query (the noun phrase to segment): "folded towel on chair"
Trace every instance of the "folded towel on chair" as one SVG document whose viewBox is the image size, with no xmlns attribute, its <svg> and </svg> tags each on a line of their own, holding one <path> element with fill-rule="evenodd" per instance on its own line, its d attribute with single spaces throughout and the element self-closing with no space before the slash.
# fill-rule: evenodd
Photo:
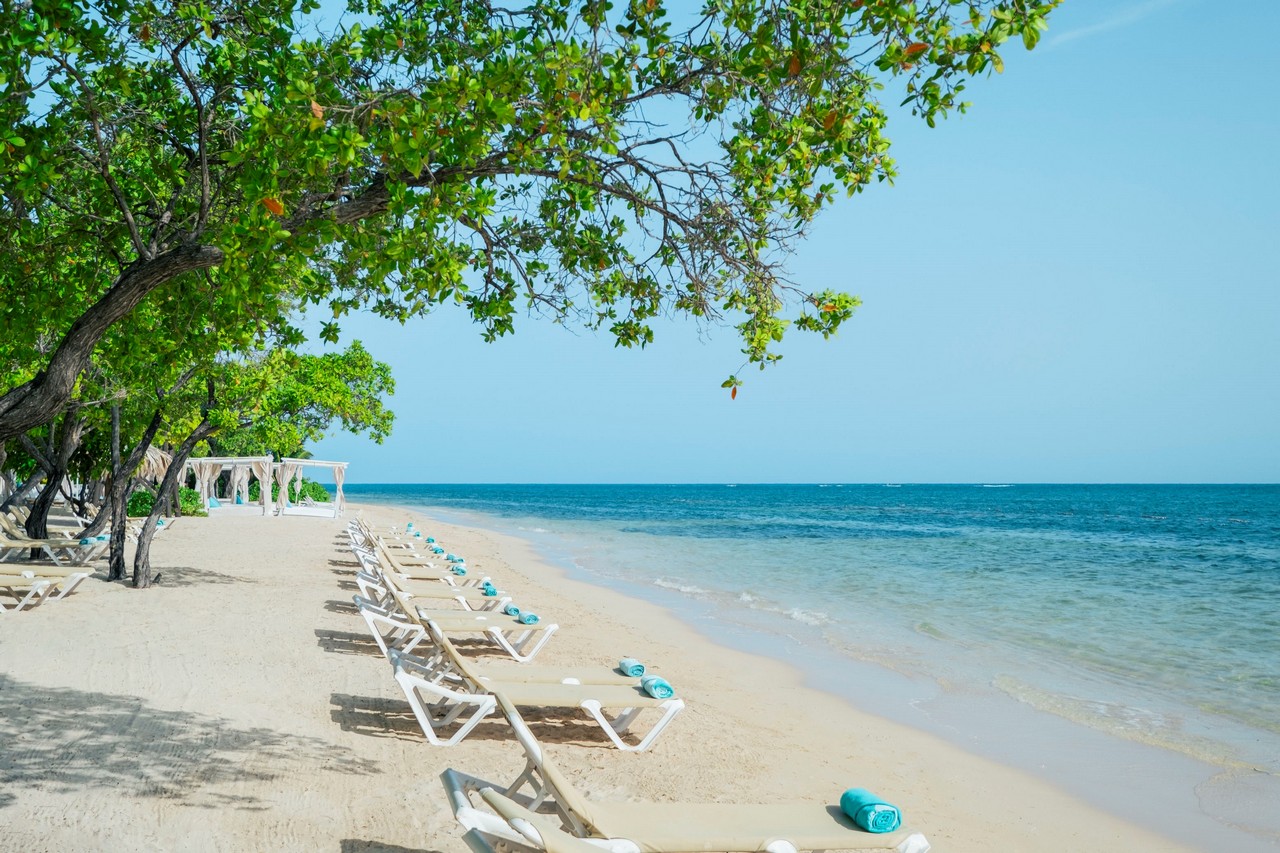
<svg viewBox="0 0 1280 853">
<path fill-rule="evenodd" d="M 840 806 L 843 812 L 861 828 L 869 832 L 878 833 L 897 831 L 901 824 L 901 814 L 898 808 L 884 801 L 866 789 L 855 788 L 845 791 L 840 800 Z"/>
<path fill-rule="evenodd" d="M 521 614 L 521 609 L 513 604 L 507 604 L 503 609 L 503 613 L 513 617 L 519 617 Z"/>
<path fill-rule="evenodd" d="M 458 576 L 463 576 L 466 574 L 466 570 L 465 566 L 459 565 L 455 565 L 451 567 L 453 573 Z"/>
<path fill-rule="evenodd" d="M 536 624 L 539 620 L 539 618 L 535 613 L 524 611 L 515 617 L 521 624 L 528 625 Z"/>
<path fill-rule="evenodd" d="M 435 539 L 434 537 L 430 536 L 426 537 L 426 542 L 430 544 L 434 544 L 436 540 Z"/>
<path fill-rule="evenodd" d="M 641 678 L 641 686 L 651 697 L 659 699 L 668 699 L 674 697 L 674 690 L 668 682 L 660 676 L 654 675 L 648 675 Z"/>
<path fill-rule="evenodd" d="M 645 665 L 636 659 L 628 657 L 624 657 L 619 662 L 618 668 L 626 675 L 630 677 L 640 677 L 644 675 L 646 669 Z"/>
<path fill-rule="evenodd" d="M 490 584 L 486 584 L 482 586 L 482 592 L 485 597 L 496 597 L 498 593 L 498 590 Z"/>
</svg>

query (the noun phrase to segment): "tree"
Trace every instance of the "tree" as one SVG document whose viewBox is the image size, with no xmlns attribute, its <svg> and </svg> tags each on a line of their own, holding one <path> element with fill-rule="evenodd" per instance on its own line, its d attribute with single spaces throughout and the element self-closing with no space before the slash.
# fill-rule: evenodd
<svg viewBox="0 0 1280 853">
<path fill-rule="evenodd" d="M 344 351 L 312 356 L 281 348 L 239 364 L 238 384 L 248 384 L 261 389 L 259 398 L 243 405 L 233 426 L 220 430 L 209 441 L 215 455 L 246 456 L 270 454 L 278 458 L 298 456 L 307 444 L 322 439 L 336 419 L 345 431 L 356 434 L 365 433 L 379 444 L 390 434 L 395 415 L 384 406 L 383 397 L 395 393 L 389 365 L 375 360 L 358 340 Z"/>
<path fill-rule="evenodd" d="M 737 322 L 748 361 L 767 365 L 788 326 L 828 335 L 850 316 L 858 301 L 846 293 L 804 290 L 784 277 L 779 263 L 821 207 L 894 174 L 878 90 L 896 77 L 914 111 L 930 123 L 957 107 L 966 78 L 1003 65 L 995 49 L 1012 36 L 1033 47 L 1056 0 L 941 0 L 912 4 L 891 0 L 715 0 L 677 24 L 663 0 L 532 0 L 509 10 L 477 0 L 352 0 L 350 22 L 325 27 L 312 0 L 180 1 L 163 7 L 149 0 L 51 0 L 37 4 L 7 1 L 0 6 L 0 305 L 12 304 L 38 274 L 42 292 L 65 309 L 47 352 L 0 395 L 0 442 L 52 420 L 72 399 L 77 380 L 104 335 L 153 291 L 175 286 L 224 295 L 228 313 L 248 318 L 272 309 L 285 291 L 331 307 L 336 318 L 361 305 L 401 319 L 446 304 L 461 306 L 489 337 L 510 333 L 518 306 L 608 329 L 620 346 L 643 345 L 653 337 L 648 321 L 663 310 Z"/>
<path fill-rule="evenodd" d="M 138 534 L 132 582 L 135 587 L 146 588 L 151 582 L 150 547 L 164 502 L 179 486 L 186 462 L 202 443 L 225 433 L 238 449 L 254 453 L 273 451 L 281 454 L 299 452 L 304 442 L 321 438 L 335 420 L 340 420 L 344 429 L 354 433 L 366 432 L 379 443 L 389 434 L 394 417 L 381 399 L 395 390 L 389 366 L 372 358 L 359 342 L 354 342 L 343 352 L 320 355 L 302 354 L 282 348 L 248 358 L 226 358 L 206 369 L 199 389 L 194 382 L 169 401 L 168 437 L 176 446 L 171 465 L 158 488 L 152 510 Z"/>
</svg>

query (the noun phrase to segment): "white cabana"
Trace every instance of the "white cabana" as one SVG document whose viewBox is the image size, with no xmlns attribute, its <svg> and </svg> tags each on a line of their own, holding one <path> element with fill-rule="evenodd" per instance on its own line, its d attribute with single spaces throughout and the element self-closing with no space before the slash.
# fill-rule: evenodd
<svg viewBox="0 0 1280 853">
<path fill-rule="evenodd" d="M 310 459 L 286 458 L 276 464 L 275 476 L 280 488 L 277 498 L 278 515 L 303 515 L 337 517 L 345 511 L 345 499 L 343 488 L 345 477 L 345 470 L 349 463 Z M 313 503 L 305 499 L 296 503 L 288 500 L 289 490 L 288 485 L 295 480 L 300 480 L 303 468 L 325 468 L 332 474 L 337 493 L 329 503 Z"/>
<path fill-rule="evenodd" d="M 196 475 L 196 488 L 209 512 L 213 514 L 307 515 L 338 518 L 345 510 L 343 487 L 347 463 L 308 459 L 286 458 L 277 463 L 268 456 L 258 457 L 206 457 L 187 460 L 187 469 Z M 316 502 L 308 498 L 297 502 L 290 500 L 290 485 L 296 481 L 300 484 L 303 468 L 327 468 L 332 474 L 336 489 L 334 501 Z M 257 479 L 260 487 L 260 500 L 251 504 L 249 500 L 250 479 Z M 219 478 L 224 471 L 230 472 L 226 485 L 219 490 Z M 271 494 L 273 480 L 279 492 L 273 501 Z"/>
<path fill-rule="evenodd" d="M 209 512 L 219 514 L 248 514 L 269 515 L 274 507 L 271 498 L 271 482 L 274 463 L 270 456 L 256 457 L 212 457 L 194 458 L 187 461 L 187 469 L 196 475 L 196 489 Z M 260 500 L 255 503 L 250 503 L 249 490 L 251 479 L 257 479 L 260 485 Z M 219 491 L 219 479 L 224 470 L 230 473 L 226 486 Z"/>
</svg>

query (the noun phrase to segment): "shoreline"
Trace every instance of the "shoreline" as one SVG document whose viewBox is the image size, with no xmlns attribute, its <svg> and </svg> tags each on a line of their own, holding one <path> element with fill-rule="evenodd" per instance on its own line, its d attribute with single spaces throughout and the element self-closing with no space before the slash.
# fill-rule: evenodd
<svg viewBox="0 0 1280 853">
<path fill-rule="evenodd" d="M 924 780 L 931 765 L 944 763 L 955 768 L 956 788 L 974 797 L 964 808 L 968 820 L 982 822 L 981 812 L 992 803 L 1002 803 L 1002 812 L 1017 811 L 1008 805 L 1021 799 L 1028 813 L 1051 812 L 1053 817 L 1037 817 L 1028 836 L 1010 839 L 1008 849 L 1117 850 L 1124 849 L 1177 850 L 1197 848 L 1074 797 L 1046 779 L 968 751 L 927 731 L 857 705 L 855 697 L 826 685 L 815 685 L 810 672 L 803 666 L 726 643 L 724 633 L 714 636 L 683 619 L 677 609 L 651 600 L 635 591 L 631 594 L 578 568 L 540 552 L 535 542 L 516 533 L 457 521 L 454 510 L 368 502 L 365 498 L 361 507 L 391 507 L 416 518 L 427 517 L 451 532 L 465 530 L 495 539 L 500 552 L 524 553 L 522 564 L 530 578 L 546 577 L 546 585 L 566 584 L 572 587 L 574 601 L 599 601 L 602 608 L 637 615 L 662 627 L 655 633 L 667 638 L 680 638 L 673 646 L 682 649 L 698 648 L 698 658 L 720 659 L 715 668 L 730 672 L 751 673 L 751 680 L 784 685 L 807 695 L 798 705 L 810 716 L 830 720 L 857 717 L 853 731 L 876 731 L 875 740 L 881 751 L 872 763 L 885 768 L 894 765 L 894 741 L 908 742 L 917 762 L 903 762 L 919 775 L 919 784 L 936 795 L 936 784 Z M 1000 844 L 980 835 L 968 837 L 940 830 L 943 819 L 933 825 L 917 813 L 911 822 L 927 835 L 937 851 L 1000 849 Z M 1106 830 L 1116 843 L 1075 838 L 1077 820 L 1095 825 L 1115 823 Z M 1041 835 L 1037 827 L 1062 822 L 1060 832 Z M 1121 841 L 1130 831 L 1138 838 Z M 682 719 L 671 726 L 676 731 Z M 653 752 L 662 752 L 661 742 Z M 1049 840 L 1056 834 L 1059 844 Z"/>
<path fill-rule="evenodd" d="M 163 581 L 146 592 L 92 578 L 69 598 L 0 617 L 0 726 L 6 746 L 0 753 L 0 811 L 7 819 L 7 842 L 22 850 L 276 850 L 396 853 L 465 850 L 437 776 L 447 767 L 505 783 L 518 775 L 524 761 L 504 722 L 487 720 L 454 748 L 429 747 L 350 601 L 354 565 L 342 533 L 346 520 L 238 517 L 181 520 L 154 542 L 153 559 Z M 536 714 L 536 733 L 571 780 L 591 798 L 709 802 L 833 801 L 846 787 L 865 786 L 898 803 L 940 853 L 990 850 L 1085 851 L 1192 849 L 1090 806 L 1039 779 L 966 752 L 924 732 L 858 710 L 841 698 L 807 687 L 799 669 L 709 642 L 663 607 L 572 578 L 519 537 L 431 520 L 435 535 L 513 593 L 518 604 L 562 625 L 539 662 L 566 664 L 611 663 L 623 655 L 640 657 L 673 684 L 689 705 L 646 753 L 620 753 L 568 715 Z M 427 523 L 428 513 L 393 505 L 361 505 L 374 524 Z"/>
<path fill-rule="evenodd" d="M 577 563 L 571 553 L 555 553 L 532 532 L 502 526 L 501 517 L 446 507 L 368 503 L 432 516 L 447 524 L 475 528 L 520 542 L 567 579 L 659 607 L 708 644 L 786 665 L 805 687 L 841 700 L 855 710 L 935 737 L 974 756 L 1028 775 L 1118 819 L 1163 836 L 1169 844 L 1190 844 L 1201 849 L 1265 850 L 1280 849 L 1280 834 L 1271 840 L 1231 824 L 1232 818 L 1248 823 L 1248 807 L 1234 802 L 1243 799 L 1260 808 L 1277 783 L 1274 778 L 1247 766 L 1226 766 L 1156 744 L 1112 734 L 1006 695 L 996 699 L 972 695 L 963 686 L 937 683 L 934 679 L 888 669 L 877 661 L 842 655 L 803 623 L 784 638 L 790 649 L 780 649 L 775 625 L 765 629 L 767 637 L 745 622 L 726 621 L 711 602 L 694 600 L 677 590 L 597 574 Z M 834 671 L 853 675 L 843 682 L 829 677 Z M 699 627 L 715 623 L 716 633 Z M 1099 773 L 1100 765 L 1114 772 Z"/>
</svg>

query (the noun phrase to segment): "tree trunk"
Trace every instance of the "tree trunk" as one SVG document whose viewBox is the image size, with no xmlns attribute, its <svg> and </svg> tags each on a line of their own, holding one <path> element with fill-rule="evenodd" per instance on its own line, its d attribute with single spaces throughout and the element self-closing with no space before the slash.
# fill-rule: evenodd
<svg viewBox="0 0 1280 853">
<path fill-rule="evenodd" d="M 152 442 L 163 420 L 162 412 L 158 407 L 139 442 L 130 453 L 127 459 L 112 470 L 108 504 L 103 511 L 110 511 L 111 542 L 108 580 L 122 580 L 125 576 L 126 512 L 128 492 L 133 480 L 133 473 L 139 466 L 147 449 Z"/>
<path fill-rule="evenodd" d="M 36 486 L 40 483 L 44 476 L 43 472 L 38 466 L 34 472 L 17 488 L 11 493 L 9 497 L 0 508 L 1 512 L 14 505 L 18 504 L 25 500 L 28 494 L 32 492 Z"/>
<path fill-rule="evenodd" d="M 187 272 L 217 266 L 224 260 L 224 253 L 214 246 L 183 245 L 150 259 L 140 259 L 129 265 L 100 299 L 82 314 L 72 325 L 43 370 L 32 379 L 0 396 L 0 441 L 15 437 L 51 421 L 66 407 L 72 396 L 77 378 L 88 365 L 95 347 L 112 325 L 127 315 L 150 293 L 167 282 Z"/>
<path fill-rule="evenodd" d="M 34 503 L 26 523 L 27 535 L 37 539 L 48 537 L 48 515 L 58 495 L 62 482 L 68 471 L 71 458 L 82 443 L 86 421 L 76 410 L 63 415 L 61 430 L 51 430 L 50 438 L 56 440 L 56 446 L 52 446 L 46 460 L 48 464 L 46 485 Z"/>
<path fill-rule="evenodd" d="M 155 534 L 163 503 L 176 491 L 179 479 L 185 470 L 185 464 L 196 444 L 210 435 L 215 430 L 208 420 L 207 411 L 205 417 L 195 430 L 185 439 L 176 452 L 168 469 L 159 486 L 151 514 L 147 517 L 139 534 L 135 554 L 133 578 L 133 586 L 137 588 L 148 588 L 151 583 L 150 546 Z"/>
</svg>

